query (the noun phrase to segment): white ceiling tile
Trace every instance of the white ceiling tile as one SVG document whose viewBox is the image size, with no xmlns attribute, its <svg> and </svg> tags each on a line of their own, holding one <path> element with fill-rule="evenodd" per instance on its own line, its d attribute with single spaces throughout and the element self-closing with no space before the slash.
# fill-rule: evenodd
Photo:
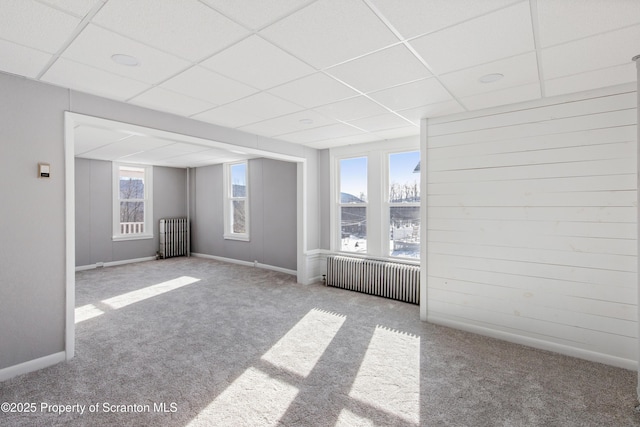
<svg viewBox="0 0 640 427">
<path fill-rule="evenodd" d="M 300 105 L 309 108 L 338 101 L 347 98 L 358 95 L 359 93 L 330 77 L 322 73 L 317 73 L 269 90 L 269 92 Z"/>
<path fill-rule="evenodd" d="M 131 103 L 150 108 L 185 116 L 193 115 L 215 107 L 215 105 L 192 97 L 187 96 L 159 87 L 154 87 L 130 100 Z"/>
<path fill-rule="evenodd" d="M 317 68 L 321 69 L 376 50 L 397 42 L 397 38 L 375 14 L 361 0 L 318 0 L 305 8 L 264 29 L 261 34 L 283 48 Z"/>
<path fill-rule="evenodd" d="M 541 55 L 544 74 L 544 79 L 550 79 L 629 63 L 632 57 L 638 54 L 640 47 L 638 43 L 640 39 L 640 25 L 631 27 L 548 48 L 542 50 Z"/>
<path fill-rule="evenodd" d="M 271 23 L 280 18 L 285 16 L 311 2 L 313 0 L 271 0 L 267 1 L 261 0 L 245 0 L 241 1 L 233 0 L 202 0 L 206 3 L 210 5 L 225 15 L 246 26 L 254 30 L 260 29 L 267 24 Z"/>
<path fill-rule="evenodd" d="M 250 115 L 242 111 L 237 110 L 227 105 L 218 107 L 193 116 L 192 118 L 214 124 L 231 128 L 235 128 L 257 122 L 263 120 L 262 118 Z"/>
<path fill-rule="evenodd" d="M 2 10 L 0 14 L 0 38 L 50 53 L 56 53 L 70 36 L 80 22 L 78 18 L 32 0 L 2 0 Z"/>
<path fill-rule="evenodd" d="M 37 50 L 0 40 L 0 70 L 9 73 L 35 78 L 52 57 L 52 55 Z"/>
<path fill-rule="evenodd" d="M 337 123 L 336 121 L 328 118 L 312 110 L 306 110 L 284 116 L 241 127 L 242 130 L 270 137 L 314 128 Z M 312 123 L 308 123 L 309 119 Z"/>
<path fill-rule="evenodd" d="M 470 19 L 501 8 L 511 4 L 515 0 L 431 0 L 427 1 L 423 0 L 370 0 L 375 6 L 405 38 L 410 38 L 435 31 Z"/>
<path fill-rule="evenodd" d="M 452 99 L 451 95 L 440 83 L 436 78 L 429 78 L 423 80 L 398 86 L 377 92 L 369 94 L 369 96 L 392 110 L 408 109 L 414 107 L 437 103 Z"/>
<path fill-rule="evenodd" d="M 388 112 L 385 108 L 375 102 L 364 96 L 360 96 L 333 103 L 314 108 L 314 110 L 329 117 L 332 117 L 341 121 L 349 121 L 381 114 Z"/>
<path fill-rule="evenodd" d="M 130 134 L 123 131 L 112 129 L 106 129 L 83 125 L 80 125 L 74 129 L 74 155 L 80 155 L 125 138 L 130 137 Z"/>
<path fill-rule="evenodd" d="M 264 120 L 296 112 L 304 109 L 303 107 L 270 94 L 266 92 L 261 92 L 228 104 L 229 107 L 246 113 Z"/>
<path fill-rule="evenodd" d="M 254 35 L 215 55 L 201 64 L 203 66 L 224 75 L 228 76 L 252 86 L 262 89 L 266 89 L 312 73 L 316 70 L 258 36 Z"/>
<path fill-rule="evenodd" d="M 84 154 L 83 157 L 101 160 L 114 160 L 127 157 L 145 151 L 151 150 L 157 147 L 170 144 L 171 142 L 143 137 L 133 137 L 107 145 L 96 149 Z"/>
<path fill-rule="evenodd" d="M 61 86 L 97 95 L 120 100 L 124 100 L 138 94 L 150 87 L 149 84 L 144 83 L 113 74 L 94 68 L 68 60 L 64 58 L 59 58 L 47 72 L 43 76 L 41 80 Z"/>
<path fill-rule="evenodd" d="M 331 125 L 290 133 L 283 135 L 279 135 L 278 138 L 285 141 L 296 143 L 307 143 L 322 140 L 345 137 L 365 133 L 361 130 L 341 123 Z"/>
<path fill-rule="evenodd" d="M 247 30 L 202 3 L 195 1 L 155 0 L 109 0 L 94 18 L 93 22 L 124 35 L 187 59 L 195 61 L 200 60 L 228 46 L 248 34 Z"/>
<path fill-rule="evenodd" d="M 82 32 L 63 53 L 62 56 L 115 74 L 153 84 L 165 79 L 188 67 L 190 63 L 178 58 L 94 25 L 89 25 Z M 115 54 L 126 54 L 136 58 L 141 62 L 136 66 L 127 66 L 116 63 L 110 57 Z"/>
<path fill-rule="evenodd" d="M 418 126 L 422 118 L 429 118 L 453 114 L 465 111 L 465 110 L 456 100 L 452 100 L 419 107 L 400 111 L 398 113 Z"/>
<path fill-rule="evenodd" d="M 215 104 L 224 104 L 236 100 L 257 92 L 257 90 L 248 86 L 198 66 L 195 66 L 190 69 L 172 78 L 161 84 L 161 86 L 171 90 Z"/>
<path fill-rule="evenodd" d="M 97 3 L 102 3 L 102 0 L 40 0 L 41 2 L 49 4 L 80 17 L 84 17 Z"/>
<path fill-rule="evenodd" d="M 409 125 L 407 121 L 400 117 L 392 113 L 388 113 L 382 115 L 361 119 L 349 122 L 352 125 L 369 132 L 376 132 L 376 131 L 394 128 L 405 127 Z"/>
<path fill-rule="evenodd" d="M 436 74 L 440 74 L 524 53 L 534 49 L 533 33 L 529 6 L 529 2 L 522 2 L 515 5 L 437 32 L 416 39 L 410 42 L 417 51 Z"/>
<path fill-rule="evenodd" d="M 326 149 L 330 148 L 363 143 L 374 141 L 378 139 L 374 134 L 368 133 L 360 134 L 346 137 L 338 138 L 333 138 L 325 140 L 302 144 L 308 147 L 318 149 Z"/>
<path fill-rule="evenodd" d="M 407 126 L 405 127 L 390 129 L 383 130 L 372 133 L 376 140 L 388 140 L 407 137 L 410 136 L 419 136 L 420 132 L 420 127 Z"/>
<path fill-rule="evenodd" d="M 461 98 L 460 102 L 466 106 L 470 110 L 475 110 L 503 105 L 510 104 L 537 99 L 541 98 L 540 86 L 538 82 L 531 84 L 494 91 Z"/>
<path fill-rule="evenodd" d="M 488 92 L 515 86 L 520 86 L 530 83 L 537 82 L 539 78 L 536 55 L 534 52 L 526 54 L 450 73 L 443 75 L 439 77 L 440 81 L 457 97 L 464 97 L 481 93 Z M 480 83 L 478 79 L 484 75 L 498 73 L 505 75 L 502 79 L 491 83 Z"/>
<path fill-rule="evenodd" d="M 539 37 L 542 48 L 585 37 L 631 25 L 640 23 L 640 1 L 634 0 L 617 0 L 613 1 L 599 0 L 537 0 L 539 29 Z"/>
<path fill-rule="evenodd" d="M 425 66 L 403 45 L 398 45 L 361 57 L 328 69 L 328 73 L 362 92 L 369 92 L 424 78 L 431 75 Z"/>
<path fill-rule="evenodd" d="M 622 65 L 588 72 L 549 80 L 545 80 L 545 92 L 547 96 L 552 96 L 569 93 L 577 92 L 621 84 L 636 82 L 637 76 L 636 63 L 630 62 Z"/>
</svg>

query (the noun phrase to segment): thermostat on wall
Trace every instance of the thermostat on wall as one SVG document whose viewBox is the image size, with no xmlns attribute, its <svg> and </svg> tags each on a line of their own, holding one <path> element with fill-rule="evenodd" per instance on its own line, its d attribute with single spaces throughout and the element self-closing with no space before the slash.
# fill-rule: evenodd
<svg viewBox="0 0 640 427">
<path fill-rule="evenodd" d="M 38 166 L 38 177 L 41 178 L 49 178 L 50 176 L 50 164 L 46 163 L 39 163 Z"/>
</svg>

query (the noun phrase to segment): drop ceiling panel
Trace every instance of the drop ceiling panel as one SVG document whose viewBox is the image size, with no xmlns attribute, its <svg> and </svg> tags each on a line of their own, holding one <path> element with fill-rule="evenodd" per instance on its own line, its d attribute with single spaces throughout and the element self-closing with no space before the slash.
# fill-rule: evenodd
<svg viewBox="0 0 640 427">
<path fill-rule="evenodd" d="M 102 0 L 40 0 L 41 2 L 49 4 L 65 11 L 73 14 L 80 17 L 84 17 L 97 3 L 102 3 Z"/>
<path fill-rule="evenodd" d="M 431 75 L 425 66 L 403 45 L 398 45 L 361 57 L 331 68 L 327 72 L 347 84 L 365 93 L 421 79 Z"/>
<path fill-rule="evenodd" d="M 254 35 L 236 44 L 205 61 L 201 65 L 212 70 L 257 88 L 266 89 L 315 72 L 313 68 L 258 36 Z"/>
<path fill-rule="evenodd" d="M 287 133 L 319 127 L 336 123 L 336 121 L 311 110 L 303 111 L 280 117 L 241 127 L 240 129 L 249 132 L 271 137 Z M 310 119 L 311 123 L 307 123 Z"/>
<path fill-rule="evenodd" d="M 389 112 L 384 107 L 364 96 L 359 96 L 334 103 L 314 108 L 314 110 L 329 117 L 331 117 L 343 121 L 349 121 L 381 114 Z"/>
<path fill-rule="evenodd" d="M 618 0 L 614 1 L 592 0 L 537 0 L 539 29 L 539 36 L 542 48 L 613 30 L 626 26 L 640 23 L 640 1 L 634 0 Z"/>
<path fill-rule="evenodd" d="M 297 132 L 291 133 L 284 135 L 280 135 L 279 138 L 286 141 L 297 143 L 307 143 L 317 141 L 350 136 L 364 133 L 363 131 L 352 126 L 340 123 L 335 124 Z"/>
<path fill-rule="evenodd" d="M 312 108 L 321 105 L 332 103 L 340 100 L 358 95 L 358 93 L 345 85 L 330 77 L 322 73 L 317 73 L 272 89 L 269 92 L 292 102 L 308 108 Z"/>
<path fill-rule="evenodd" d="M 53 55 L 33 49 L 2 40 L 0 40 L 0 71 L 2 71 L 32 78 L 36 77 L 41 70 L 48 62 Z"/>
<path fill-rule="evenodd" d="M 74 129 L 74 155 L 81 155 L 95 149 L 118 141 L 131 136 L 131 134 L 121 131 L 110 129 L 105 129 L 94 127 L 81 125 Z"/>
<path fill-rule="evenodd" d="M 93 22 L 124 35 L 184 58 L 195 61 L 200 60 L 226 47 L 248 34 L 247 30 L 199 1 L 151 0 L 109 0 L 94 18 Z"/>
<path fill-rule="evenodd" d="M 78 18 L 32 0 L 2 0 L 2 9 L 0 15 L 0 38 L 9 41 L 50 53 L 56 53 L 61 46 L 71 35 L 80 22 Z"/>
<path fill-rule="evenodd" d="M 405 38 L 411 38 L 416 36 L 433 32 L 501 8 L 513 3 L 515 0 L 431 0 L 427 1 L 421 0 L 369 0 L 376 7 Z"/>
<path fill-rule="evenodd" d="M 381 140 L 401 138 L 411 136 L 419 136 L 420 132 L 420 128 L 417 126 L 406 126 L 404 127 L 382 130 L 372 133 L 376 141 L 377 140 Z"/>
<path fill-rule="evenodd" d="M 421 118 L 426 118 L 442 116 L 466 111 L 457 101 L 453 100 L 423 106 L 415 108 L 399 111 L 398 114 L 419 126 Z"/>
<path fill-rule="evenodd" d="M 144 150 L 141 146 L 139 151 L 122 159 L 123 161 L 132 162 L 143 162 L 147 163 L 158 162 L 156 163 L 162 162 L 168 159 L 179 158 L 185 156 L 192 156 L 199 153 L 208 151 L 207 147 L 193 145 L 182 143 L 173 143 L 165 141 L 163 147 L 158 140 L 153 140 L 158 142 L 159 147 L 150 146 L 152 147 Z"/>
<path fill-rule="evenodd" d="M 68 60 L 64 58 L 59 58 L 45 74 L 42 78 L 43 81 L 80 91 L 91 93 L 109 98 L 120 100 L 125 100 L 149 88 L 149 84 L 144 83 L 113 74 L 94 68 Z"/>
<path fill-rule="evenodd" d="M 254 116 L 252 116 L 242 111 L 237 110 L 229 106 L 230 104 L 224 106 L 218 107 L 193 116 L 194 119 L 226 127 L 235 128 L 257 122 L 264 119 Z"/>
<path fill-rule="evenodd" d="M 637 78 L 636 63 L 630 62 L 623 65 L 558 78 L 545 81 L 546 96 L 552 96 L 576 92 L 593 89 L 599 87 L 604 87 L 636 82 Z"/>
<path fill-rule="evenodd" d="M 181 59 L 96 26 L 90 24 L 72 43 L 63 53 L 63 57 L 119 75 L 152 84 L 157 83 L 188 67 L 190 63 Z M 138 59 L 140 63 L 136 66 L 127 66 L 116 63 L 110 57 L 115 54 L 127 54 Z"/>
<path fill-rule="evenodd" d="M 410 83 L 369 94 L 370 97 L 393 110 L 401 110 L 419 106 L 437 103 L 452 99 L 451 95 L 436 78 L 428 78 L 426 79 Z"/>
<path fill-rule="evenodd" d="M 365 133 L 356 135 L 342 138 L 331 138 L 331 139 L 314 142 L 303 144 L 306 146 L 311 148 L 320 149 L 324 149 L 348 145 L 370 142 L 374 141 L 378 139 L 377 137 L 370 133 Z"/>
<path fill-rule="evenodd" d="M 110 161 L 121 159 L 124 161 L 133 161 L 133 158 L 126 159 L 126 158 L 138 153 L 150 150 L 158 144 L 158 140 L 146 141 L 143 139 L 133 140 L 131 137 L 122 141 L 116 142 L 96 149 L 82 155 L 81 157 Z M 165 145 L 170 143 L 165 142 Z"/>
<path fill-rule="evenodd" d="M 258 117 L 263 120 L 272 118 L 296 112 L 304 109 L 303 107 L 278 97 L 265 92 L 261 92 L 228 104 L 228 106 L 235 109 L 246 113 L 254 117 Z"/>
<path fill-rule="evenodd" d="M 530 100 L 539 99 L 541 95 L 539 82 L 531 84 L 494 91 L 462 98 L 459 101 L 469 109 L 474 110 L 515 103 L 522 102 Z"/>
<path fill-rule="evenodd" d="M 490 92 L 515 86 L 519 86 L 530 83 L 537 82 L 539 78 L 536 54 L 533 52 L 526 54 L 450 73 L 440 76 L 440 80 L 456 97 L 464 97 L 486 92 Z M 491 83 L 481 83 L 478 79 L 484 75 L 498 73 L 505 75 L 502 79 Z"/>
<path fill-rule="evenodd" d="M 161 87 L 154 87 L 130 100 L 131 103 L 184 116 L 190 116 L 215 107 L 214 104 L 168 90 Z"/>
<path fill-rule="evenodd" d="M 379 49 L 398 42 L 397 38 L 375 14 L 361 0 L 318 0 L 310 5 L 264 29 L 260 34 L 315 67 L 321 69 Z"/>
<path fill-rule="evenodd" d="M 246 0 L 240 1 L 218 0 L 202 0 L 225 15 L 247 27 L 256 30 L 261 28 L 267 24 L 271 23 L 278 19 L 287 15 L 311 2 L 311 0 L 271 0 L 267 1 L 261 0 Z"/>
<path fill-rule="evenodd" d="M 629 63 L 632 57 L 638 54 L 639 50 L 640 30 L 640 25 L 627 28 L 603 34 L 564 44 L 542 50 L 541 56 L 545 79 L 550 79 Z M 629 43 L 630 39 L 637 42 Z"/>
<path fill-rule="evenodd" d="M 390 113 L 380 115 L 348 122 L 352 125 L 369 132 L 376 132 L 376 131 L 394 128 L 405 127 L 409 125 L 407 121 L 397 115 Z"/>
<path fill-rule="evenodd" d="M 248 86 L 198 66 L 194 67 L 161 84 L 161 86 L 179 93 L 200 99 L 218 105 L 227 103 L 245 97 L 258 91 Z"/>
<path fill-rule="evenodd" d="M 522 2 L 517 4 L 446 29 L 419 38 L 411 41 L 412 45 L 436 74 L 440 74 L 473 66 L 524 53 L 534 49 L 532 24 L 528 2 Z"/>
</svg>

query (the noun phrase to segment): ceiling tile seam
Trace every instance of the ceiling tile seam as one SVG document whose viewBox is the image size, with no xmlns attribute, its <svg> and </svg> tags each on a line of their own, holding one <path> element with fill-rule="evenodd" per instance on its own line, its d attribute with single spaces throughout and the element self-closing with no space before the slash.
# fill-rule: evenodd
<svg viewBox="0 0 640 427">
<path fill-rule="evenodd" d="M 542 98 L 546 97 L 546 87 L 542 62 L 542 56 L 540 48 L 540 38 L 539 21 L 537 0 L 529 0 L 531 22 L 534 42 L 534 46 L 536 57 L 536 61 L 540 90 L 541 99 Z"/>
<path fill-rule="evenodd" d="M 59 11 L 72 16 L 80 19 L 81 20 L 86 16 L 91 13 L 91 8 L 87 14 L 83 15 L 78 14 L 67 9 L 65 9 L 55 4 L 49 3 L 43 0 L 33 0 L 43 5 Z M 100 2 L 104 4 L 105 2 L 109 0 L 99 0 Z"/>
<path fill-rule="evenodd" d="M 0 41 L 2 41 L 28 49 L 51 56 L 56 54 L 48 51 L 47 51 L 28 45 L 24 44 L 20 42 L 0 37 Z"/>
<path fill-rule="evenodd" d="M 285 136 L 299 133 L 304 132 L 311 130 L 320 130 L 320 129 L 336 125 L 336 123 L 332 123 L 334 124 L 323 125 L 318 127 L 299 130 L 294 131 L 276 135 L 275 137 L 279 138 Z M 354 125 L 351 125 L 347 123 L 342 121 L 338 121 L 339 123 L 340 124 L 345 125 L 360 131 L 363 133 L 367 133 L 369 132 L 365 130 Z M 312 141 L 308 141 L 311 142 L 315 142 L 316 140 Z"/>
<path fill-rule="evenodd" d="M 53 55 L 38 74 L 36 75 L 35 79 L 40 80 L 44 75 L 55 63 L 61 56 L 64 51 L 70 46 L 91 21 L 93 18 L 101 9 L 106 4 L 102 1 L 100 1 L 93 6 L 93 7 L 79 23 L 68 38 Z"/>
<path fill-rule="evenodd" d="M 557 80 L 570 77 L 574 77 L 594 72 L 601 71 L 613 68 L 628 66 L 634 63 L 629 60 L 627 61 L 616 64 L 598 68 L 591 69 L 584 71 L 554 77 L 550 78 L 546 78 L 546 82 Z"/>
<path fill-rule="evenodd" d="M 478 63 L 470 66 L 465 67 L 444 72 L 445 73 L 434 74 L 435 77 L 442 77 L 447 76 L 451 74 L 460 72 L 483 66 L 489 65 L 494 63 L 503 61 L 511 59 L 531 53 L 535 53 L 535 49 L 531 49 L 514 54 L 491 60 L 487 62 Z"/>
<path fill-rule="evenodd" d="M 640 27 L 640 23 L 631 24 L 603 31 L 585 36 L 574 39 L 569 40 L 547 46 L 541 47 L 543 51 L 547 49 L 553 48 L 564 45 L 588 39 L 593 38 L 627 29 L 634 27 Z"/>
<path fill-rule="evenodd" d="M 419 54 L 407 40 L 403 38 L 399 31 L 395 27 L 382 13 L 378 8 L 373 5 L 370 0 L 363 0 L 370 9 L 395 36 L 400 39 L 402 44 L 412 53 L 434 77 L 453 99 L 467 111 L 470 111 L 451 90 L 442 82 L 429 64 Z M 406 120 L 403 116 L 399 116 Z M 393 111 L 396 115 L 395 111 Z"/>
</svg>

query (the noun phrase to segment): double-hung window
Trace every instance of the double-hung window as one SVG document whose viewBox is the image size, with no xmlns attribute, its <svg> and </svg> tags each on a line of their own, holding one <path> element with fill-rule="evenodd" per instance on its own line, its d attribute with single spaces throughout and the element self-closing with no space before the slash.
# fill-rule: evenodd
<svg viewBox="0 0 640 427">
<path fill-rule="evenodd" d="M 248 174 L 248 162 L 244 162 L 224 164 L 224 185 L 225 189 L 224 196 L 224 218 L 225 228 L 224 239 L 230 239 L 249 241 L 249 197 Z"/>
<path fill-rule="evenodd" d="M 340 188 L 338 201 L 340 224 L 340 250 L 343 251 L 363 253 L 367 253 L 367 157 L 341 159 L 339 163 L 339 176 Z"/>
<path fill-rule="evenodd" d="M 152 166 L 132 165 L 113 163 L 113 240 L 120 240 L 148 238 L 153 238 L 152 189 Z"/>
<path fill-rule="evenodd" d="M 390 256 L 404 257 L 420 259 L 420 151 L 415 151 L 408 152 L 392 153 L 388 155 L 388 189 L 387 206 L 389 217 L 389 243 L 388 247 Z"/>
</svg>

